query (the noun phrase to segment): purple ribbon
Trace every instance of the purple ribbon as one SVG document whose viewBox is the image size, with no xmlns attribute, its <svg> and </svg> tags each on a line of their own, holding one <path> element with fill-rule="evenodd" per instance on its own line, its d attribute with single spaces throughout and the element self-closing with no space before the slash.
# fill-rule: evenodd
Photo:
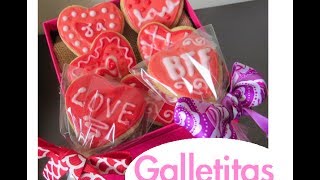
<svg viewBox="0 0 320 180">
<path fill-rule="evenodd" d="M 257 71 L 250 67 L 237 62 L 233 66 L 231 80 L 230 90 L 223 99 L 220 104 L 214 104 L 200 101 L 185 97 L 179 98 L 175 107 L 174 118 L 175 123 L 186 128 L 194 137 L 213 138 L 224 138 L 237 139 L 237 135 L 235 130 L 231 124 L 232 120 L 240 118 L 242 116 L 251 116 L 252 118 L 267 135 L 268 133 L 268 119 L 251 109 L 252 108 L 261 104 L 265 99 L 267 95 L 267 87 L 266 83 L 262 78 Z"/>
</svg>

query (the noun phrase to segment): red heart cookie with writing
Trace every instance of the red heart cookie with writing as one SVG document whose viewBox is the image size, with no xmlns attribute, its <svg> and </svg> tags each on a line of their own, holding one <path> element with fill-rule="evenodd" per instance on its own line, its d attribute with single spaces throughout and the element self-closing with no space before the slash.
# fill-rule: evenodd
<svg viewBox="0 0 320 180">
<path fill-rule="evenodd" d="M 58 18 L 57 25 L 58 30 L 61 38 L 70 49 L 78 56 L 87 53 L 91 45 L 94 40 L 100 33 L 105 31 L 110 30 L 121 33 L 123 32 L 124 24 L 124 18 L 122 13 L 118 7 L 114 4 L 110 2 L 104 2 L 90 8 L 86 8 L 79 6 L 70 6 L 64 9 L 60 14 Z"/>
<path fill-rule="evenodd" d="M 187 26 L 182 26 L 176 27 L 170 30 L 170 29 L 163 25 L 158 23 L 150 23 L 146 25 L 140 30 L 140 31 L 138 35 L 138 42 L 137 40 L 139 50 L 142 58 L 145 60 L 149 60 L 150 59 L 152 55 L 164 49 L 168 49 L 169 47 L 174 45 L 176 43 L 185 38 L 195 30 L 191 27 Z"/>
<path fill-rule="evenodd" d="M 73 128 L 77 138 L 83 147 L 90 148 L 98 147 L 112 143 L 120 142 L 124 138 L 131 135 L 139 125 L 144 113 L 145 107 L 145 102 L 143 96 L 138 89 L 122 84 L 108 80 L 106 78 L 93 74 L 89 75 L 83 76 L 74 81 L 68 88 L 65 95 L 65 103 L 69 121 Z"/>
<path fill-rule="evenodd" d="M 111 31 L 107 31 L 100 34 L 95 40 L 89 52 L 83 55 L 78 57 L 71 62 L 68 69 L 68 77 L 71 81 L 85 74 L 91 73 L 95 73 L 104 76 L 106 75 L 120 80 L 123 77 L 129 74 L 129 69 L 136 65 L 136 59 L 134 53 L 130 44 L 121 34 Z"/>
<path fill-rule="evenodd" d="M 146 108 L 146 112 L 145 112 L 149 119 L 155 120 L 154 121 L 154 123 L 161 126 L 171 124 L 173 121 L 173 114 L 174 106 L 163 102 L 163 101 L 160 96 L 159 97 L 156 93 L 155 95 L 152 90 L 148 89 L 141 81 L 141 77 L 138 75 L 129 74 L 121 80 L 121 82 L 130 86 L 133 87 L 137 88 L 141 90 L 143 94 L 146 94 L 145 98 L 146 104 L 147 102 Z"/>
<path fill-rule="evenodd" d="M 121 0 L 120 4 L 121 8 L 124 13 L 126 20 L 133 30 L 139 32 L 142 27 L 147 24 L 151 22 L 158 22 L 167 26 L 167 27 L 171 27 L 175 26 L 178 22 L 182 12 L 184 3 L 184 0 Z"/>
<path fill-rule="evenodd" d="M 153 55 L 150 60 L 148 66 L 148 73 L 159 82 L 154 83 L 159 89 L 161 91 L 173 97 L 188 97 L 196 99 L 205 100 L 211 99 L 217 97 L 217 89 L 218 89 L 221 77 L 220 68 L 219 57 L 215 49 L 213 49 L 214 45 L 209 41 L 198 35 L 192 34 L 169 49 L 161 51 Z"/>
</svg>

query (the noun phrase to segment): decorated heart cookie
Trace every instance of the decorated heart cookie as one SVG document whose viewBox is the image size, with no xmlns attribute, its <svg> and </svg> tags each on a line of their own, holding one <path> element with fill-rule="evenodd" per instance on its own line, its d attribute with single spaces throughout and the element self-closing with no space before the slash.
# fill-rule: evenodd
<svg viewBox="0 0 320 180">
<path fill-rule="evenodd" d="M 171 30 L 169 29 L 165 26 L 159 23 L 157 23 L 151 22 L 153 23 L 146 24 L 140 31 L 138 35 L 138 46 L 141 56 L 144 60 L 149 60 L 152 55 L 164 49 L 168 49 L 171 45 L 172 46 L 179 41 L 185 38 L 195 30 L 191 27 L 187 26 L 182 26 L 176 27 Z"/>
<path fill-rule="evenodd" d="M 131 28 L 137 32 L 146 24 L 152 22 L 158 22 L 167 26 L 167 27 L 171 27 L 175 26 L 178 22 L 182 12 L 184 3 L 184 0 L 121 0 L 120 4 L 121 8 L 124 13 L 126 19 Z"/>
<path fill-rule="evenodd" d="M 88 148 L 93 148 L 100 147 L 107 144 L 121 141 L 124 138 L 131 135 L 138 126 L 143 116 L 145 109 L 145 103 L 143 95 L 136 88 L 110 81 L 100 76 L 93 74 L 89 75 L 83 76 L 74 81 L 68 88 L 65 95 L 65 101 L 68 118 L 81 145 Z"/>
<path fill-rule="evenodd" d="M 138 75 L 129 74 L 121 80 L 121 82 L 130 86 L 140 89 L 140 90 L 143 94 L 147 94 L 149 95 L 145 96 L 145 100 L 147 104 L 146 109 L 146 114 L 150 119 L 154 120 L 154 123 L 161 126 L 167 125 L 172 123 L 173 121 L 173 114 L 174 106 L 163 102 L 163 101 L 158 95 L 154 94 L 152 90 L 148 89 L 138 78 L 142 78 Z"/>
<path fill-rule="evenodd" d="M 169 49 L 161 51 L 153 55 L 150 60 L 148 66 L 148 73 L 158 81 L 154 84 L 159 88 L 159 90 L 171 96 L 180 97 L 188 97 L 203 100 L 214 100 L 217 96 L 217 91 L 221 78 L 221 72 L 220 68 L 219 57 L 215 49 L 213 49 L 214 45 L 209 41 L 198 35 L 192 34 Z"/>
<path fill-rule="evenodd" d="M 70 64 L 68 70 L 68 77 L 70 81 L 72 81 L 77 78 L 85 74 L 94 73 L 98 74 L 102 76 L 107 76 L 115 78 L 120 80 L 123 77 L 129 73 L 129 69 L 135 65 L 136 65 L 136 59 L 133 51 L 128 41 L 120 34 L 112 31 L 108 31 L 100 34 L 95 40 L 90 50 L 85 54 L 73 60 Z"/>
<path fill-rule="evenodd" d="M 84 54 L 88 52 L 93 41 L 100 33 L 105 31 L 110 30 L 121 33 L 123 32 L 124 24 L 124 18 L 122 13 L 118 7 L 114 4 L 110 2 L 103 2 L 91 8 L 86 8 L 79 6 L 70 6 L 64 9 L 60 14 L 58 18 L 57 25 L 58 30 L 61 38 L 66 44 L 76 55 L 80 55 Z"/>
</svg>

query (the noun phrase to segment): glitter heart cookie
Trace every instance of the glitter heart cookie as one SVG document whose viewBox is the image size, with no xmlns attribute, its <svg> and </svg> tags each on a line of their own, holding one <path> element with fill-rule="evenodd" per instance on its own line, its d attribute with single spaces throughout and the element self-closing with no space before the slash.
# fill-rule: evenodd
<svg viewBox="0 0 320 180">
<path fill-rule="evenodd" d="M 187 26 L 179 26 L 172 29 L 171 30 L 164 25 L 159 23 L 152 22 L 152 23 L 147 24 L 143 27 L 141 29 L 138 35 L 138 39 L 137 42 L 140 54 L 143 59 L 148 61 L 151 57 L 154 54 L 164 49 L 168 49 L 169 47 L 174 45 L 176 43 L 185 38 L 194 31 L 194 28 Z"/>
<path fill-rule="evenodd" d="M 135 88 L 126 85 L 113 82 L 95 74 L 83 76 L 75 80 L 68 88 L 65 95 L 65 104 L 69 121 L 79 142 L 83 147 L 90 148 L 94 148 L 119 142 L 132 134 L 139 125 L 143 116 L 145 109 L 145 103 L 143 95 Z"/>
<path fill-rule="evenodd" d="M 167 26 L 167 27 L 171 27 L 175 26 L 178 22 L 182 12 L 184 4 L 184 0 L 121 0 L 120 3 L 121 8 L 124 13 L 125 18 L 128 23 L 131 27 L 131 28 L 137 32 L 139 32 L 142 27 L 146 24 L 152 22 L 158 22 Z"/>
<path fill-rule="evenodd" d="M 128 74 L 129 74 L 129 69 L 135 65 L 136 65 L 136 59 L 134 53 L 130 44 L 121 34 L 111 31 L 107 31 L 100 34 L 95 40 L 91 48 L 87 53 L 83 55 L 78 57 L 71 62 L 68 69 L 68 79 L 71 81 L 83 75 L 93 73 L 98 74 L 102 76 L 108 76 L 119 80 Z"/>
<path fill-rule="evenodd" d="M 104 2 L 94 6 L 90 8 L 86 8 L 79 6 L 70 6 L 64 9 L 60 14 L 58 18 L 57 25 L 58 30 L 61 38 L 68 47 L 78 56 L 84 54 L 88 52 L 92 43 L 97 36 L 102 32 L 107 30 L 111 30 L 122 34 L 124 27 L 124 18 L 122 13 L 118 7 L 114 3 L 108 2 Z"/>
</svg>

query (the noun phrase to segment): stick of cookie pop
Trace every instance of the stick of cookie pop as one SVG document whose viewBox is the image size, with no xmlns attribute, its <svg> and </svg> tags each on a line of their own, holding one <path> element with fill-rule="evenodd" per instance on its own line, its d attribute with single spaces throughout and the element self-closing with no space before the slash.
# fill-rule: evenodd
<svg viewBox="0 0 320 180">
<path fill-rule="evenodd" d="M 268 119 L 251 109 L 261 104 L 267 96 L 267 86 L 265 82 L 255 69 L 239 63 L 234 63 L 232 73 L 230 91 L 224 98 L 220 104 L 213 104 L 192 99 L 185 97 L 179 98 L 175 108 L 174 119 L 175 123 L 186 128 L 194 137 L 205 138 L 222 138 L 239 139 L 238 135 L 231 123 L 233 119 L 237 119 L 244 115 L 250 115 L 253 119 L 266 134 L 268 134 Z"/>
</svg>

